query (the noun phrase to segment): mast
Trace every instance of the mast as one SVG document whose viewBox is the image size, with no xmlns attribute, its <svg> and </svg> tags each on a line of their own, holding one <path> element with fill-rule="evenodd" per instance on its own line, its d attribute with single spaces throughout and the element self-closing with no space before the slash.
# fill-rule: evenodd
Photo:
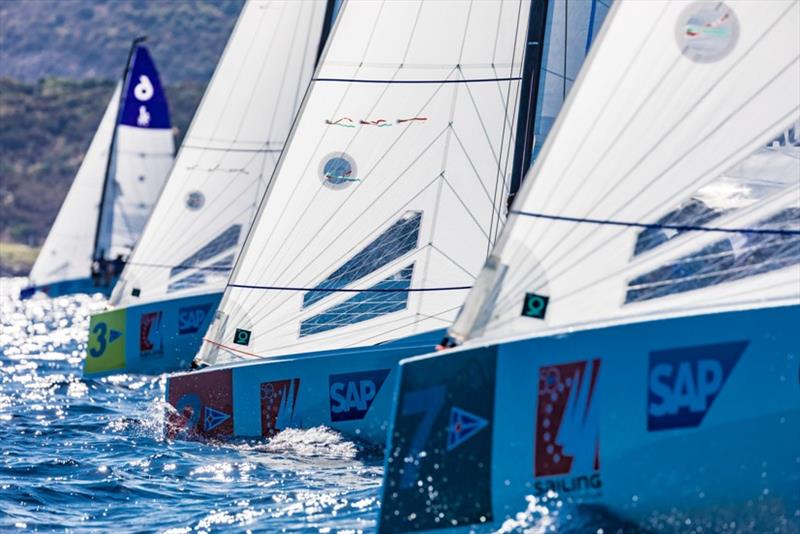
<svg viewBox="0 0 800 534">
<path fill-rule="evenodd" d="M 123 72 L 122 83 L 119 98 L 117 113 L 112 134 L 106 165 L 105 173 L 101 195 L 93 249 L 93 260 L 100 260 L 104 258 L 99 257 L 98 247 L 104 211 L 104 206 L 106 198 L 114 148 L 119 124 L 123 110 L 123 103 L 125 96 L 127 79 L 133 54 L 137 46 L 146 40 L 147 36 L 138 36 L 132 40 Z"/>
<path fill-rule="evenodd" d="M 323 20 L 323 24 L 315 62 L 315 67 L 319 62 L 326 45 L 329 35 L 333 25 L 336 5 L 336 0 L 327 0 L 325 14 Z"/>
<path fill-rule="evenodd" d="M 510 206 L 531 164 L 531 153 L 534 142 L 535 116 L 541 75 L 541 66 L 543 53 L 549 0 L 533 0 L 530 6 L 529 19 L 520 95 L 520 102 L 516 136 L 516 141 L 510 186 L 508 205 Z"/>
</svg>

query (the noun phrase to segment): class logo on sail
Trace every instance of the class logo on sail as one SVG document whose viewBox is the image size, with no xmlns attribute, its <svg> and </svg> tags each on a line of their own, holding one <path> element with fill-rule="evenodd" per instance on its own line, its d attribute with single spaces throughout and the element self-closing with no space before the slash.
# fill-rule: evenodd
<svg viewBox="0 0 800 534">
<path fill-rule="evenodd" d="M 301 422 L 296 410 L 297 399 L 299 394 L 300 378 L 272 381 L 261 384 L 261 420 L 262 436 L 267 437 L 272 437 L 282 430 L 291 427 L 301 427 Z"/>
<path fill-rule="evenodd" d="M 140 325 L 139 348 L 141 357 L 153 357 L 163 355 L 163 340 L 161 331 L 162 323 L 162 311 L 143 313 L 140 319 Z"/>
<path fill-rule="evenodd" d="M 699 427 L 703 421 L 747 346 L 748 341 L 735 342 L 656 351 L 650 353 L 648 372 L 647 427 L 648 431 L 660 431 L 674 429 Z"/>
<path fill-rule="evenodd" d="M 597 395 L 597 384 L 601 363 L 600 358 L 540 368 L 535 436 L 534 459 L 535 491 L 538 496 L 552 490 L 561 495 L 572 494 L 590 495 L 599 493 L 601 487 L 599 443 L 599 417 Z"/>
</svg>

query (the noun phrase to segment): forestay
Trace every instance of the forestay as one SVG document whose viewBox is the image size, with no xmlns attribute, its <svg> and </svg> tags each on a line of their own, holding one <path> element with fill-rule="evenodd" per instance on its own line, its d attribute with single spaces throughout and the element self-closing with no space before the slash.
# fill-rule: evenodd
<svg viewBox="0 0 800 534">
<path fill-rule="evenodd" d="M 800 5 L 797 1 L 751 2 L 652 2 L 616 2 L 548 142 L 513 207 L 510 220 L 450 334 L 458 340 L 477 338 L 477 342 L 579 325 L 743 306 L 797 302 L 800 297 L 800 176 L 797 123 L 800 112 Z"/>
<path fill-rule="evenodd" d="M 138 45 L 134 51 L 121 102 L 122 106 L 101 208 L 99 227 L 94 254 L 95 259 L 128 258 L 139 238 L 173 164 L 174 150 L 174 139 L 165 95 L 155 66 L 146 48 Z"/>
<path fill-rule="evenodd" d="M 121 82 L 116 87 L 104 113 L 85 156 L 46 239 L 32 268 L 29 276 L 32 286 L 40 287 L 60 281 L 90 279 L 101 192 L 103 185 L 111 141 L 119 106 Z"/>
<path fill-rule="evenodd" d="M 399 1 L 349 2 L 342 8 L 332 40 L 312 83 L 290 141 L 237 264 L 200 358 L 208 363 L 374 344 L 445 327 L 453 318 L 493 244 L 492 234 L 504 217 L 529 7 L 529 1 Z"/>
<path fill-rule="evenodd" d="M 178 154 L 174 168 L 141 238 L 111 298 L 111 305 L 124 305 L 222 291 L 261 197 L 264 193 L 311 75 L 318 50 L 326 4 L 324 0 L 298 2 L 286 0 L 251 0 L 246 3 Z"/>
</svg>

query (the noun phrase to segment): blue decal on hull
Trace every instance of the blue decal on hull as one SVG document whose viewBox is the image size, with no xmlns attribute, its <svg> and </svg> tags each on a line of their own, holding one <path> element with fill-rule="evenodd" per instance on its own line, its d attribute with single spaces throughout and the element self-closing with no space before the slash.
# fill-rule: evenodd
<svg viewBox="0 0 800 534">
<path fill-rule="evenodd" d="M 389 373 L 389 369 L 331 375 L 329 379 L 330 416 L 332 422 L 355 420 L 360 420 L 365 417 Z"/>
<path fill-rule="evenodd" d="M 206 303 L 187 307 L 180 308 L 178 312 L 178 334 L 183 335 L 197 333 L 206 321 L 211 309 L 211 303 Z"/>
<path fill-rule="evenodd" d="M 701 424 L 747 346 L 747 341 L 735 342 L 657 351 L 651 352 L 648 370 L 648 418 L 647 429 L 651 431 L 696 427 Z"/>
<path fill-rule="evenodd" d="M 488 425 L 488 420 L 454 406 L 451 410 L 448 432 L 447 450 L 451 451 L 468 440 Z"/>
</svg>

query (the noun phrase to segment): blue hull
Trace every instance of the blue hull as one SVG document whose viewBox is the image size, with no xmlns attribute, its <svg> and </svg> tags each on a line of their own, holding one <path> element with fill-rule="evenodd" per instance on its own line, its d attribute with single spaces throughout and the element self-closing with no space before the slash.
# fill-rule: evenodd
<svg viewBox="0 0 800 534">
<path fill-rule="evenodd" d="M 167 383 L 167 400 L 176 410 L 170 421 L 168 432 L 172 437 L 226 439 L 234 437 L 269 437 L 286 428 L 308 428 L 324 425 L 360 441 L 381 446 L 385 444 L 398 364 L 401 359 L 426 353 L 442 338 L 444 331 L 436 331 L 376 346 L 289 356 L 236 365 L 223 366 L 169 376 Z"/>
<path fill-rule="evenodd" d="M 25 300 L 30 298 L 38 292 L 42 292 L 52 298 L 62 296 L 81 293 L 90 294 L 100 293 L 107 297 L 109 296 L 116 281 L 115 277 L 110 284 L 97 284 L 90 278 L 83 279 L 67 280 L 40 286 L 29 286 L 21 289 L 20 294 L 20 299 Z"/>
<path fill-rule="evenodd" d="M 557 500 L 597 507 L 640 526 L 660 530 L 668 527 L 659 518 L 681 516 L 720 529 L 735 521 L 756 521 L 755 532 L 788 521 L 787 531 L 800 531 L 800 343 L 796 332 L 800 319 L 800 306 L 790 306 L 642 322 L 423 356 L 402 362 L 386 463 L 380 527 L 383 532 L 439 530 L 445 526 L 497 525 L 527 508 L 527 498 L 557 494 Z"/>
<path fill-rule="evenodd" d="M 91 317 L 89 339 L 84 365 L 84 376 L 90 378 L 122 373 L 157 374 L 188 369 L 194 356 L 197 352 L 222 297 L 222 292 L 172 300 L 160 301 L 108 311 Z"/>
</svg>

